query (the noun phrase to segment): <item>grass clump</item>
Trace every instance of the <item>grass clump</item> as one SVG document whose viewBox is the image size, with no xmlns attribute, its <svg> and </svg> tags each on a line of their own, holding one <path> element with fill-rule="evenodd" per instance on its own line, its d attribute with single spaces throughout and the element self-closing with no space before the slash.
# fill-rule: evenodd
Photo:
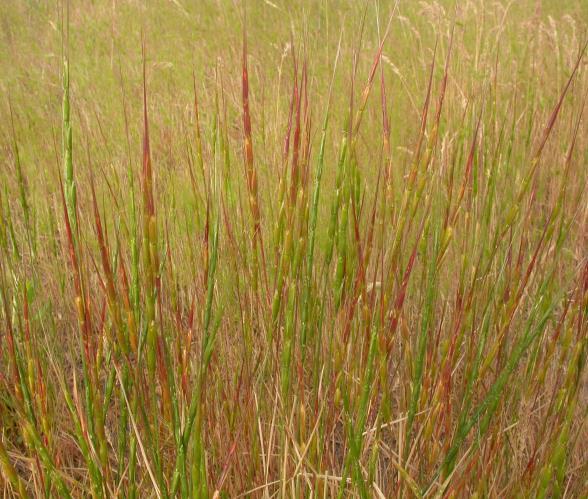
<svg viewBox="0 0 588 499">
<path fill-rule="evenodd" d="M 588 337 L 588 244 L 587 11 L 582 1 L 532 3 L 442 2 L 252 2 L 238 8 L 228 2 L 91 3 L 8 2 L 1 8 L 0 85 L 6 98 L 1 104 L 0 281 L 0 488 L 5 496 L 86 497 L 583 497 L 588 493 L 586 357 Z"/>
</svg>

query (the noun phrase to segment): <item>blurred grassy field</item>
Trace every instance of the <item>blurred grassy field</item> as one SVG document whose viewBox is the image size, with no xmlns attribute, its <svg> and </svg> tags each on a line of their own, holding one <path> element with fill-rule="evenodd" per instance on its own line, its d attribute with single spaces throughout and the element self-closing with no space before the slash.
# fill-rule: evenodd
<svg viewBox="0 0 588 499">
<path fill-rule="evenodd" d="M 115 159 L 126 154 L 120 137 L 125 135 L 121 93 L 126 90 L 130 131 L 135 139 L 140 133 L 141 101 L 135 97 L 141 92 L 141 35 L 146 37 L 150 103 L 154 117 L 154 146 L 158 153 L 171 145 L 159 137 L 180 131 L 189 124 L 194 74 L 204 113 L 212 114 L 217 68 L 226 90 L 228 119 L 237 125 L 240 115 L 240 78 L 243 11 L 234 2 L 208 1 L 186 3 L 157 0 L 148 4 L 140 2 L 81 2 L 71 5 L 69 50 L 71 62 L 72 94 L 80 121 L 90 130 L 100 129 L 102 137 L 88 137 L 91 147 L 108 147 Z M 440 32 L 447 36 L 453 20 L 457 15 L 456 44 L 462 49 L 453 72 L 464 100 L 479 95 L 498 54 L 500 84 L 497 98 L 509 95 L 515 85 L 541 83 L 534 86 L 540 105 L 548 106 L 567 77 L 588 20 L 588 8 L 583 2 L 572 0 L 534 2 L 530 1 L 504 3 L 401 2 L 391 25 L 392 34 L 384 50 L 390 97 L 395 100 L 390 121 L 396 142 L 403 142 L 414 133 L 435 40 Z M 266 2 L 262 0 L 250 3 L 248 21 L 253 112 L 258 124 L 255 139 L 263 143 L 281 140 L 290 93 L 292 70 L 289 47 L 292 39 L 298 47 L 303 41 L 311 76 L 310 87 L 317 110 L 323 109 L 338 41 L 342 35 L 342 60 L 346 62 L 335 80 L 334 107 L 346 107 L 349 99 L 350 69 L 349 64 L 353 51 L 361 44 L 358 74 L 366 75 L 379 41 L 374 6 L 354 1 L 328 2 Z M 8 0 L 2 6 L 1 87 L 26 116 L 26 123 L 16 123 L 39 140 L 23 140 L 23 154 L 44 155 L 43 145 L 51 144 L 51 134 L 61 126 L 62 11 L 56 2 L 24 2 Z M 377 2 L 381 23 L 386 23 L 394 2 Z M 378 120 L 376 101 L 368 118 Z M 440 39 L 440 52 L 447 49 L 447 39 Z M 1 109 L 5 118 L 8 112 L 6 101 Z M 365 15 L 363 34 L 360 42 L 361 21 Z M 437 77 L 443 70 L 441 63 L 436 69 Z M 332 116 L 343 122 L 343 113 Z M 277 161 L 269 156 L 264 162 Z"/>
<path fill-rule="evenodd" d="M 0 6 L 0 300 L 0 489 L 6 495 L 122 497 L 432 497 L 585 497 L 588 492 L 586 356 L 588 345 L 588 56 L 588 2 L 581 0 L 459 1 L 251 0 L 245 3 L 225 0 L 79 1 L 3 0 Z"/>
</svg>

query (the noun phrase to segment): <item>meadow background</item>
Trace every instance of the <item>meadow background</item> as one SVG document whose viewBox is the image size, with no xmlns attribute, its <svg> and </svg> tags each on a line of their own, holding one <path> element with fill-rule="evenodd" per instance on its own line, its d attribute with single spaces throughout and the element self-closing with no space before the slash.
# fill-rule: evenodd
<svg viewBox="0 0 588 499">
<path fill-rule="evenodd" d="M 4 497 L 585 497 L 588 493 L 588 379 L 585 368 L 588 343 L 588 54 L 588 2 L 580 0 L 462 1 L 184 0 L 2 1 L 0 8 L 0 485 Z"/>
</svg>

